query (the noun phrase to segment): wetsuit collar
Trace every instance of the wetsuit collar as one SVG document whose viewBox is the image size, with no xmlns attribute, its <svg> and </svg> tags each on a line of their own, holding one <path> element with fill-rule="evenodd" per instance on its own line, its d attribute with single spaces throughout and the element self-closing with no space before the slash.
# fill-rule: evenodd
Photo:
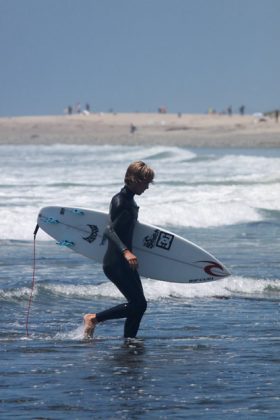
<svg viewBox="0 0 280 420">
<path fill-rule="evenodd" d="M 128 198 L 133 198 L 135 194 L 135 193 L 131 191 L 127 185 L 126 185 L 122 188 L 121 192 L 125 193 L 126 194 Z"/>
</svg>

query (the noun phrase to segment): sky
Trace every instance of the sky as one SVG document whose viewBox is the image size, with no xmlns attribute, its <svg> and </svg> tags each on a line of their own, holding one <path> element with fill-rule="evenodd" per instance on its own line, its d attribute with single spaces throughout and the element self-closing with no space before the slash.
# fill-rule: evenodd
<svg viewBox="0 0 280 420">
<path fill-rule="evenodd" d="M 156 112 L 159 107 L 166 107 L 169 112 L 204 113 L 210 108 L 220 112 L 232 105 L 234 113 L 244 104 L 246 113 L 264 112 L 280 108 L 280 55 L 279 51 L 280 29 L 280 0 L 0 0 L 0 116 L 37 115 L 60 115 L 68 105 L 81 104 L 82 110 L 88 102 L 92 111 L 99 112 Z"/>
</svg>

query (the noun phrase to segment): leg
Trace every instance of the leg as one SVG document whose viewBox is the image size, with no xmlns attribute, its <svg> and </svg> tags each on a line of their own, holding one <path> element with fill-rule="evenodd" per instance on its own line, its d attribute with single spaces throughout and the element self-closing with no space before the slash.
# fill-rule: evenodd
<svg viewBox="0 0 280 420">
<path fill-rule="evenodd" d="M 124 333 L 124 337 L 136 337 L 142 317 L 146 309 L 147 305 L 138 271 L 133 271 L 125 264 L 121 264 L 113 267 L 104 267 L 104 271 L 106 275 L 118 288 L 126 298 L 128 302 L 124 304 L 118 305 L 108 310 L 106 310 L 96 314 L 96 318 L 97 322 L 101 322 L 110 319 L 126 318 Z"/>
</svg>

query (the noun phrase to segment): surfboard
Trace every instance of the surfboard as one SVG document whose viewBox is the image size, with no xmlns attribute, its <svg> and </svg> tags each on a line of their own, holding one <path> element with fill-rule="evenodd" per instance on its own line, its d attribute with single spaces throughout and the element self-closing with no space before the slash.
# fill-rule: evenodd
<svg viewBox="0 0 280 420">
<path fill-rule="evenodd" d="M 138 258 L 139 268 L 139 274 L 147 278 L 169 282 L 186 283 L 200 283 L 214 281 L 229 276 L 230 272 L 218 259 L 197 245 L 180 236 L 162 228 L 137 221 L 134 229 L 133 242 L 133 251 Z M 84 256 L 101 263 L 107 247 L 107 242 L 103 236 L 104 231 L 109 221 L 109 217 L 107 213 L 99 211 L 80 208 L 75 208 L 54 206 L 42 208 L 39 213 L 37 221 L 40 228 L 57 241 L 58 245 L 64 246 Z"/>
</svg>

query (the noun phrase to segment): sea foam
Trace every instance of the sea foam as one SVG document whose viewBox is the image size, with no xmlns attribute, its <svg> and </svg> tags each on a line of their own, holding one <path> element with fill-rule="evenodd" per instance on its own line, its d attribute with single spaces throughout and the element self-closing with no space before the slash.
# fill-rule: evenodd
<svg viewBox="0 0 280 420">
<path fill-rule="evenodd" d="M 274 295 L 276 299 L 280 297 L 280 279 L 273 280 L 261 279 L 238 276 L 231 276 L 231 277 L 217 281 L 200 284 L 182 284 L 146 279 L 142 280 L 144 290 L 146 298 L 151 301 L 156 301 L 164 299 L 179 300 L 183 301 L 185 300 L 203 298 L 220 298 L 225 297 L 232 298 L 236 297 L 243 298 L 250 298 L 256 297 L 265 299 Z M 46 284 L 39 282 L 34 290 L 33 297 L 38 297 L 42 294 L 49 293 L 47 294 L 59 295 L 71 298 L 111 298 L 119 300 L 123 300 L 124 298 L 115 286 L 111 283 L 107 281 L 98 285 L 74 285 L 54 283 L 52 282 Z M 0 289 L 0 299 L 7 301 L 28 299 L 32 290 L 27 287 L 22 287 L 9 290 Z"/>
<path fill-rule="evenodd" d="M 185 148 L 156 146 L 151 147 L 131 146 L 75 146 L 57 145 L 55 146 L 1 146 L 0 162 L 1 166 L 0 205 L 0 239 L 10 239 L 31 240 L 38 213 L 42 207 L 55 205 L 62 206 L 91 208 L 108 212 L 111 197 L 122 188 L 125 168 L 132 160 L 141 159 L 146 161 L 156 170 L 155 182 L 143 196 L 135 198 L 140 206 L 139 221 L 164 227 L 177 226 L 203 228 L 232 225 L 243 223 L 257 222 L 266 219 L 263 210 L 280 211 L 280 158 L 243 154 L 200 153 L 191 151 Z M 45 235 L 41 235 L 42 241 L 49 238 Z"/>
</svg>

